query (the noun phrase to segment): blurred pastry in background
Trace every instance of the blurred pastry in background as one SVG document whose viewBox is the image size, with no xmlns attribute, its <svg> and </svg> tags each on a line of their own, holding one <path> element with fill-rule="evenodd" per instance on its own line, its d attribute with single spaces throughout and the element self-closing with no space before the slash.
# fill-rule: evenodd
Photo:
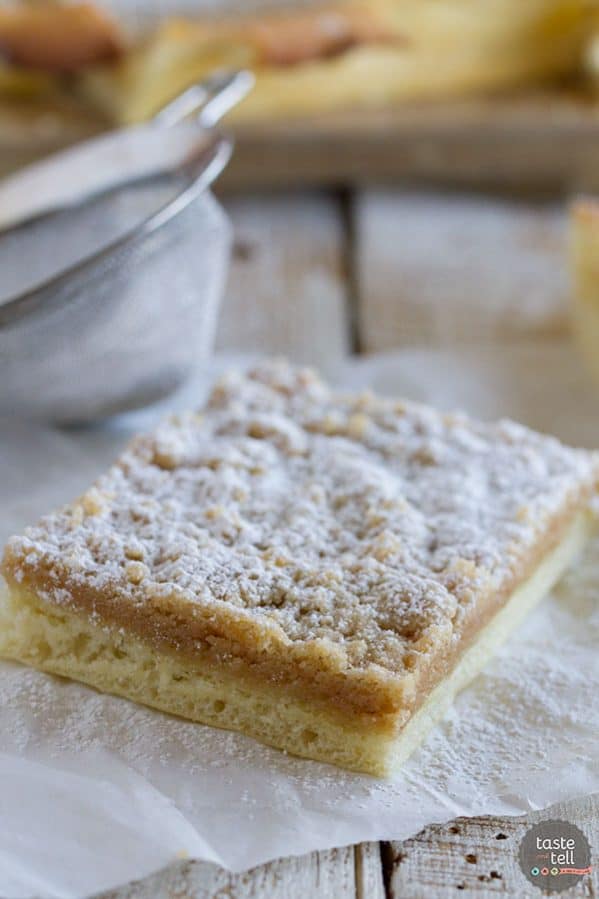
<svg viewBox="0 0 599 899">
<path fill-rule="evenodd" d="M 3 58 L 5 71 L 22 72 L 38 71 L 58 73 L 75 72 L 89 65 L 116 57 L 122 49 L 121 35 L 116 23 L 106 14 L 89 3 L 67 6 L 55 4 L 31 4 L 19 3 L 0 8 L 0 52 Z"/>
<path fill-rule="evenodd" d="M 43 2 L 14 2 L 0 7 L 0 172 L 25 164 L 38 156 L 92 134 L 106 126 L 93 108 L 76 97 L 75 85 L 79 74 L 89 66 L 116 61 L 123 52 L 125 46 L 120 25 L 108 14 L 89 3 L 62 4 Z"/>
<path fill-rule="evenodd" d="M 0 8 L 0 97 L 6 102 L 17 99 L 29 101 L 39 99 L 42 104 L 51 96 L 68 96 L 72 82 L 65 76 L 74 76 L 89 66 L 117 58 L 124 48 L 119 26 L 108 15 L 88 3 L 67 6 L 55 3 L 16 3 Z"/>
<path fill-rule="evenodd" d="M 251 102 L 243 104 L 242 119 L 289 116 L 364 104 L 377 91 L 381 97 L 380 72 L 368 70 L 372 63 L 391 59 L 407 42 L 401 31 L 376 3 L 352 5 L 338 3 L 319 7 L 205 19 L 201 21 L 174 19 L 166 21 L 117 65 L 99 67 L 85 74 L 80 83 L 82 95 L 111 119 L 123 122 L 137 121 L 150 115 L 186 85 L 222 68 L 248 68 L 253 70 L 257 79 Z"/>
<path fill-rule="evenodd" d="M 339 112 L 398 108 L 405 102 L 529 90 L 541 85 L 556 93 L 566 84 L 578 91 L 591 70 L 592 48 L 598 0 L 487 0 L 483 9 L 472 0 L 281 0 L 276 7 L 249 9 L 235 0 L 194 16 L 174 2 L 159 0 L 114 0 L 110 6 L 118 11 L 118 22 L 98 4 L 44 0 L 16 0 L 0 10 L 0 173 L 103 129 L 148 118 L 188 85 L 224 68 L 250 68 L 256 76 L 256 88 L 228 117 L 235 126 L 292 120 L 309 122 Z"/>
<path fill-rule="evenodd" d="M 483 11 L 471 0 L 360 0 L 292 5 L 268 11 L 209 14 L 194 19 L 156 16 L 153 24 L 125 39 L 114 21 L 106 13 L 86 3 L 69 5 L 45 0 L 36 3 L 16 2 L 0 11 L 0 49 L 4 60 L 0 72 L 0 93 L 4 98 L 57 91 L 112 121 L 135 121 L 147 117 L 186 85 L 220 68 L 246 66 L 257 74 L 256 91 L 233 115 L 244 120 L 301 115 L 346 108 L 381 107 L 408 99 L 449 96 L 557 80 L 581 68 L 596 7 L 587 0 L 489 0 Z"/>
<path fill-rule="evenodd" d="M 573 283 L 572 322 L 574 334 L 588 369 L 599 382 L 599 201 L 589 198 L 582 198 L 573 204 L 570 214 L 570 240 Z"/>
<path fill-rule="evenodd" d="M 482 15 L 479 5 L 466 0 L 359 0 L 300 8 L 205 18 L 197 21 L 171 19 L 163 23 L 119 63 L 85 73 L 81 83 L 82 94 L 112 119 L 132 122 L 148 116 L 185 85 L 219 67 L 242 66 L 253 68 L 257 78 L 255 92 L 232 114 L 236 121 L 300 116 L 337 110 L 388 106 L 405 100 L 446 97 L 558 80 L 579 68 L 586 44 L 592 7 L 584 0 L 490 0 Z"/>
</svg>

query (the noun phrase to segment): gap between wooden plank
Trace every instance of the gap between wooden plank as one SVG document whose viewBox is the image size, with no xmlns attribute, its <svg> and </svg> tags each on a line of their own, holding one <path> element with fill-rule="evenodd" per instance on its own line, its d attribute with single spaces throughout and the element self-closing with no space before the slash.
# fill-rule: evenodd
<svg viewBox="0 0 599 899">
<path fill-rule="evenodd" d="M 358 259 L 359 259 L 358 246 L 359 235 L 356 228 L 356 209 L 354 192 L 352 188 L 348 187 L 339 191 L 338 197 L 341 218 L 344 235 L 344 253 L 346 288 L 346 301 L 349 342 L 349 346 L 352 353 L 359 354 L 363 351 L 363 342 L 361 328 L 361 324 Z"/>
<path fill-rule="evenodd" d="M 391 879 L 393 871 L 393 851 L 392 844 L 388 841 L 381 841 L 379 844 L 379 852 L 384 892 L 385 899 L 391 899 Z"/>
</svg>

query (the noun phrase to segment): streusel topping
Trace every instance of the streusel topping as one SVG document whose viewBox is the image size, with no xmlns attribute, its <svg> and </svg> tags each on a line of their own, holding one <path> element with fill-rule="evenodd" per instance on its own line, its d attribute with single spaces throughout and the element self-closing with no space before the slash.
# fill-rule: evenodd
<svg viewBox="0 0 599 899">
<path fill-rule="evenodd" d="M 311 372 L 272 361 L 245 374 L 230 374 L 217 384 L 203 410 L 173 417 L 150 435 L 135 439 L 120 459 L 80 500 L 48 516 L 8 544 L 17 579 L 40 564 L 68 566 L 68 583 L 50 591 L 49 601 L 64 602 L 69 585 L 89 584 L 100 590 L 118 589 L 131 603 L 144 604 L 149 596 L 176 594 L 181 600 L 217 608 L 222 604 L 275 626 L 286 641 L 309 641 L 321 637 L 338 644 L 352 665 L 378 664 L 396 671 L 410 654 L 424 650 L 431 635 L 448 637 L 481 590 L 501 588 L 546 531 L 548 522 L 597 475 L 596 457 L 508 421 L 485 425 L 461 415 L 444 415 L 426 407 L 371 396 L 334 393 Z"/>
</svg>

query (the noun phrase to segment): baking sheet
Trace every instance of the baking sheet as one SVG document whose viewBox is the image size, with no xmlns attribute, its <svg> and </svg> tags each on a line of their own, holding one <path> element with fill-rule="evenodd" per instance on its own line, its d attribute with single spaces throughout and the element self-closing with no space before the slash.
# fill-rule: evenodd
<svg viewBox="0 0 599 899">
<path fill-rule="evenodd" d="M 447 717 L 394 781 L 383 781 L 291 757 L 242 736 L 182 721 L 10 663 L 0 663 L 0 894 L 5 897 L 78 897 L 140 877 L 180 857 L 199 857 L 238 871 L 272 858 L 366 840 L 406 838 L 430 822 L 447 820 L 457 815 L 514 814 L 599 790 L 596 737 L 599 726 L 597 658 L 599 543 L 460 697 Z M 599 446 L 599 393 L 589 382 L 569 345 L 561 344 L 465 351 L 458 356 L 426 350 L 409 351 L 346 366 L 339 376 L 342 382 L 432 400 L 444 408 L 465 407 L 486 417 L 509 413 L 580 443 Z M 132 431 L 148 426 L 164 411 L 163 407 L 119 419 L 108 427 L 62 432 L 8 421 L 0 422 L 0 541 L 54 504 L 78 494 L 112 458 Z M 171 408 L 197 403 L 205 385 L 195 384 L 170 402 Z"/>
</svg>

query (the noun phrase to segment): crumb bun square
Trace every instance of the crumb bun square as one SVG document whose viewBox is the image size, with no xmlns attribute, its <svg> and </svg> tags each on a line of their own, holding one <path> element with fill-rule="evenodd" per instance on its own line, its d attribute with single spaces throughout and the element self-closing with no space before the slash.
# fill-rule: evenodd
<svg viewBox="0 0 599 899">
<path fill-rule="evenodd" d="M 375 773 L 388 773 L 406 725 L 448 679 L 466 654 L 507 607 L 528 607 L 522 590 L 530 581 L 541 595 L 569 562 L 588 530 L 585 511 L 598 475 L 597 457 L 508 421 L 489 424 L 371 395 L 333 392 L 311 371 L 267 361 L 245 374 L 229 373 L 216 385 L 202 410 L 171 417 L 153 433 L 135 438 L 117 461 L 83 496 L 7 542 L 2 569 L 8 585 L 1 615 L 0 654 L 196 720 L 238 729 L 292 752 Z"/>
</svg>

